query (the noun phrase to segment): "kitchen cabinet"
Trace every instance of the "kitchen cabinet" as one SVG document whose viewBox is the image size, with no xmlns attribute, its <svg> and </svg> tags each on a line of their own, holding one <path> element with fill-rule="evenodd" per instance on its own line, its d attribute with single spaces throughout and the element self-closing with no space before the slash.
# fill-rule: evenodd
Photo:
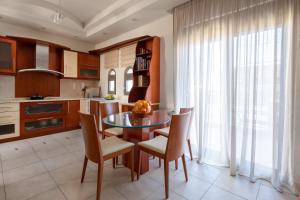
<svg viewBox="0 0 300 200">
<path fill-rule="evenodd" d="M 78 74 L 78 53 L 76 52 L 64 50 L 63 57 L 64 76 L 66 78 L 76 78 L 78 77 L 77 72 Z"/>
<path fill-rule="evenodd" d="M 90 79 L 99 80 L 100 78 L 100 56 L 96 55 L 92 55 L 87 53 L 78 53 L 78 78 L 81 79 Z"/>
<path fill-rule="evenodd" d="M 3 103 L 5 104 L 0 104 L 0 140 L 17 137 L 20 135 L 19 126 L 19 104 L 17 103 Z"/>
<path fill-rule="evenodd" d="M 14 41 L 14 40 L 1 37 L 0 38 L 0 74 L 11 75 L 15 75 L 16 71 L 16 41 Z"/>
<path fill-rule="evenodd" d="M 80 117 L 79 113 L 80 109 L 80 100 L 71 100 L 69 101 L 68 102 L 67 108 L 66 121 L 66 128 L 68 129 L 72 129 L 79 128 L 80 126 Z"/>
<path fill-rule="evenodd" d="M 65 114 L 66 116 L 66 101 L 42 101 L 38 102 L 28 102 L 20 104 L 20 128 L 21 136 L 24 138 L 37 136 L 49 133 L 59 132 L 65 130 L 66 119 Z"/>
</svg>

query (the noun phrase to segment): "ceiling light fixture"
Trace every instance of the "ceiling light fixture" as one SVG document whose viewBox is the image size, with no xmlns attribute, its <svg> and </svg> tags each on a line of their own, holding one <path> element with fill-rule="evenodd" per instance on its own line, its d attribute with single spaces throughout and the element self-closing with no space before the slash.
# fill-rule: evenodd
<svg viewBox="0 0 300 200">
<path fill-rule="evenodd" d="M 52 19 L 53 23 L 58 24 L 62 23 L 61 22 L 64 18 L 63 14 L 62 16 L 61 7 L 61 0 L 59 0 L 59 3 L 58 8 L 56 12 L 53 16 Z"/>
</svg>

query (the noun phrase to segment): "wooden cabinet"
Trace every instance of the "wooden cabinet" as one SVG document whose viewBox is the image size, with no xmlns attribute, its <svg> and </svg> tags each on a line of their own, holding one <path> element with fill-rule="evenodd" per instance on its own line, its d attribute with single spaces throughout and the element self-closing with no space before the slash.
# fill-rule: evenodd
<svg viewBox="0 0 300 200">
<path fill-rule="evenodd" d="M 16 41 L 14 41 L 14 40 L 1 37 L 0 38 L 0 74 L 10 75 L 14 75 L 16 72 Z"/>
<path fill-rule="evenodd" d="M 83 79 L 92 79 L 99 80 L 100 78 L 100 56 L 96 55 L 92 55 L 87 53 L 78 53 L 78 78 Z"/>
<path fill-rule="evenodd" d="M 69 100 L 67 106 L 66 123 L 66 128 L 68 129 L 72 129 L 79 128 L 80 126 L 80 117 L 79 113 L 80 109 L 80 100 Z"/>
<path fill-rule="evenodd" d="M 63 61 L 64 77 L 69 78 L 77 78 L 78 66 L 78 53 L 76 52 L 64 50 L 63 57 Z"/>
<path fill-rule="evenodd" d="M 49 133 L 59 132 L 65 130 L 65 125 L 66 121 L 65 117 L 66 113 L 66 101 L 50 101 L 46 102 L 42 101 L 40 102 L 36 102 L 20 103 L 20 127 L 21 137 L 25 138 L 37 136 Z"/>
</svg>

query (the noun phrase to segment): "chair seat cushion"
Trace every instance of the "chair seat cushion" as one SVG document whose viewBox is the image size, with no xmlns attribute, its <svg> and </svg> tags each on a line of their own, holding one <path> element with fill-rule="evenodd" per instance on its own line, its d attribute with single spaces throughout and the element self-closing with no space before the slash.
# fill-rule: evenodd
<svg viewBox="0 0 300 200">
<path fill-rule="evenodd" d="M 103 156 L 104 156 L 120 151 L 130 147 L 133 147 L 134 145 L 134 144 L 123 140 L 118 138 L 114 136 L 110 137 L 105 138 L 107 139 L 101 140 L 100 140 Z"/>
<path fill-rule="evenodd" d="M 167 138 L 163 136 L 158 136 L 153 139 L 141 142 L 138 143 L 138 145 L 151 150 L 162 154 L 165 154 L 166 150 L 166 149 L 168 138 Z"/>
<path fill-rule="evenodd" d="M 123 129 L 121 128 L 107 128 L 109 129 L 105 129 L 104 131 L 109 134 L 117 136 L 119 136 L 123 134 Z"/>
<path fill-rule="evenodd" d="M 157 128 L 154 132 L 160 135 L 162 135 L 168 137 L 169 135 L 169 133 L 170 127 L 165 127 L 167 128 L 158 129 Z"/>
</svg>

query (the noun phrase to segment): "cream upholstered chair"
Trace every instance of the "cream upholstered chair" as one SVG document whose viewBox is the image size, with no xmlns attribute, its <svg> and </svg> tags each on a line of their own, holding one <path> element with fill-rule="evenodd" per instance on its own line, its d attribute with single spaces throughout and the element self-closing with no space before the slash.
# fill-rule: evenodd
<svg viewBox="0 0 300 200">
<path fill-rule="evenodd" d="M 100 114 L 101 120 L 109 115 L 114 114 L 120 113 L 119 112 L 119 103 L 117 102 L 112 102 L 108 103 L 100 103 Z M 106 136 L 113 136 L 122 137 L 123 133 L 123 129 L 121 128 L 112 128 L 105 124 L 101 121 L 102 123 L 102 134 L 103 138 Z"/>
<path fill-rule="evenodd" d="M 191 124 L 194 114 L 194 109 L 192 108 L 180 108 L 180 113 L 191 112 L 191 116 L 188 125 L 187 141 L 190 157 L 191 160 L 193 160 L 192 149 L 191 150 L 190 136 L 190 132 Z M 169 136 L 170 127 L 164 127 L 166 128 L 157 129 L 154 131 L 154 135 L 157 136 L 159 135 L 167 137 Z M 179 161 L 175 160 L 175 166 L 177 170 L 178 168 L 178 162 Z M 161 160 L 159 160 L 159 166 L 161 166 Z"/>
<path fill-rule="evenodd" d="M 80 118 L 82 127 L 83 135 L 85 146 L 85 155 L 82 174 L 81 183 L 84 181 L 84 178 L 88 160 L 90 160 L 98 164 L 98 169 L 97 192 L 97 200 L 101 199 L 100 198 L 101 188 L 103 176 L 103 171 L 104 161 L 110 159 L 114 158 L 117 156 L 125 154 L 130 154 L 131 166 L 134 166 L 134 144 L 123 140 L 117 137 L 113 136 L 103 140 L 99 139 L 96 123 L 95 116 L 87 114 L 80 113 Z M 134 181 L 134 169 L 135 168 L 131 167 L 131 180 Z"/>
<path fill-rule="evenodd" d="M 182 159 L 186 181 L 188 181 L 188 177 L 187 172 L 185 160 L 184 149 L 184 143 L 186 140 L 188 129 L 188 121 L 189 123 L 191 112 L 175 115 L 172 116 L 169 134 L 170 137 L 158 136 L 151 140 L 145 141 L 138 143 L 138 160 L 139 158 L 138 167 L 138 174 L 137 176 L 139 180 L 141 164 L 140 151 L 142 151 L 155 156 L 159 157 L 160 159 L 164 159 L 164 164 L 165 186 L 165 193 L 167 200 L 169 195 L 169 162 L 175 160 L 181 157 Z"/>
</svg>

